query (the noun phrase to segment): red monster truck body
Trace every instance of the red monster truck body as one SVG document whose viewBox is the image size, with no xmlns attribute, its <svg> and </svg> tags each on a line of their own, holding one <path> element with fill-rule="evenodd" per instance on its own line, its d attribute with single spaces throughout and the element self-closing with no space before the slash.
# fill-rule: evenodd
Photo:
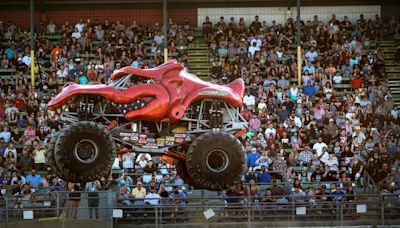
<svg viewBox="0 0 400 228">
<path fill-rule="evenodd" d="M 53 169 L 66 180 L 73 181 L 88 181 L 104 176 L 112 163 L 116 143 L 130 147 L 136 152 L 167 154 L 176 158 L 177 168 L 185 182 L 197 187 L 217 190 L 227 186 L 239 178 L 244 168 L 244 149 L 240 142 L 232 135 L 247 129 L 247 122 L 238 114 L 243 103 L 244 83 L 242 79 L 237 79 L 226 86 L 203 81 L 196 76 L 187 72 L 182 66 L 174 61 L 170 61 L 153 69 L 140 69 L 132 67 L 125 67 L 117 71 L 111 76 L 112 82 L 108 84 L 81 85 L 73 83 L 68 85 L 47 104 L 50 109 L 62 109 L 60 119 L 70 126 L 63 129 L 58 137 L 52 140 L 51 149 L 48 158 Z M 224 174 L 231 179 L 220 182 Z"/>
</svg>

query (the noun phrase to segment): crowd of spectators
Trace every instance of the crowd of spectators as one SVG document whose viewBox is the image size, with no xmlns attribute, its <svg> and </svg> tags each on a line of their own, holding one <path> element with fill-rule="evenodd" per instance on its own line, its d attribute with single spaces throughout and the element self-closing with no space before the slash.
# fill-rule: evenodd
<svg viewBox="0 0 400 228">
<path fill-rule="evenodd" d="M 254 183 L 267 183 L 272 181 L 295 182 L 290 193 L 296 196 L 325 194 L 325 189 L 336 193 L 336 185 L 344 192 L 352 192 L 354 186 L 364 186 L 365 170 L 381 189 L 388 192 L 393 192 L 400 188 L 400 126 L 400 114 L 388 89 L 382 50 L 377 45 L 378 41 L 399 33 L 399 21 L 394 16 L 388 21 L 384 21 L 377 15 L 369 20 L 362 15 L 355 21 L 351 22 L 347 16 L 342 19 L 333 15 L 326 24 L 316 15 L 313 20 L 301 22 L 301 52 L 302 56 L 301 81 L 297 82 L 296 22 L 289 18 L 285 24 L 279 24 L 274 21 L 270 24 L 256 16 L 252 23 L 246 24 L 244 20 L 231 17 L 227 22 L 223 16 L 215 25 L 206 16 L 203 26 L 203 35 L 209 45 L 209 58 L 212 75 L 216 81 L 224 83 L 243 77 L 247 86 L 242 114 L 249 122 L 250 130 L 243 139 L 247 150 L 248 172 L 244 182 Z M 258 189 L 249 185 L 247 192 L 241 187 L 230 189 L 232 195 L 264 195 Z M 310 186 L 306 183 L 329 181 L 337 184 Z"/>
<path fill-rule="evenodd" d="M 119 21 L 95 21 L 79 19 L 74 25 L 68 21 L 61 25 L 57 25 L 50 21 L 46 24 L 41 22 L 35 29 L 35 54 L 34 71 L 36 78 L 36 86 L 32 87 L 29 76 L 31 65 L 29 32 L 18 27 L 10 21 L 0 23 L 0 153 L 0 184 L 2 188 L 1 195 L 5 196 L 11 193 L 16 204 L 21 205 L 21 198 L 28 199 L 32 197 L 23 197 L 22 190 L 27 188 L 26 194 L 32 195 L 39 190 L 50 192 L 50 188 L 58 190 L 64 185 L 64 190 L 73 191 L 76 185 L 66 185 L 57 177 L 53 175 L 47 164 L 46 156 L 48 143 L 55 137 L 63 125 L 59 120 L 59 110 L 55 111 L 48 110 L 46 104 L 67 82 L 74 82 L 82 84 L 99 83 L 107 83 L 112 73 L 116 70 L 129 65 L 140 68 L 151 68 L 163 63 L 163 44 L 164 36 L 161 25 L 157 23 L 151 26 L 143 26 L 134 21 L 130 25 L 126 25 Z M 152 164 L 152 157 L 147 154 L 139 155 L 132 153 L 125 153 L 124 148 L 120 148 L 120 153 L 112 168 L 132 171 L 136 167 L 148 173 L 159 172 L 164 175 L 164 179 L 178 184 L 183 185 L 173 173 L 173 168 L 163 160 L 156 164 Z M 187 47 L 194 39 L 191 22 L 186 18 L 182 24 L 177 24 L 171 17 L 168 22 L 168 52 L 169 58 L 176 58 L 180 63 L 187 67 Z M 110 182 L 121 182 L 119 177 L 111 175 L 100 180 L 102 190 L 110 188 Z M 71 210 L 71 217 L 76 217 L 76 211 Z M 83 186 L 79 190 L 86 190 Z M 72 203 L 71 208 L 77 205 Z"/>
<path fill-rule="evenodd" d="M 313 21 L 301 22 L 302 68 L 301 86 L 291 79 L 297 79 L 295 22 L 290 19 L 284 24 L 261 22 L 259 16 L 248 26 L 241 17 L 237 24 L 233 16 L 228 23 L 223 17 L 214 25 L 207 17 L 203 25 L 203 35 L 210 46 L 209 55 L 212 76 L 224 84 L 240 77 L 246 81 L 246 92 L 242 114 L 249 122 L 250 129 L 243 139 L 247 152 L 248 171 L 243 180 L 250 185 L 245 187 L 240 183 L 222 192 L 222 196 L 264 196 L 260 201 L 270 202 L 268 196 L 290 194 L 296 201 L 305 195 L 313 196 L 328 194 L 335 196 L 353 192 L 354 183 L 362 187 L 365 169 L 384 191 L 394 191 L 400 187 L 400 140 L 399 113 L 388 91 L 382 51 L 375 47 L 376 41 L 399 32 L 399 22 L 393 17 L 388 23 L 378 17 L 366 20 L 362 15 L 353 23 L 345 16 L 342 21 L 333 14 L 328 23 L 323 23 L 316 15 Z M 135 21 L 130 25 L 106 20 L 102 22 L 81 19 L 74 25 L 67 21 L 62 25 L 56 25 L 52 22 L 38 25 L 35 35 L 36 52 L 34 70 L 37 77 L 37 85 L 32 87 L 26 77 L 30 69 L 29 33 L 9 22 L 0 24 L 0 38 L 3 45 L 0 49 L 2 75 L 7 75 L 7 69 L 15 69 L 15 74 L 10 77 L 0 77 L 0 176 L 2 191 L 12 186 L 14 198 L 17 206 L 25 189 L 34 189 L 42 186 L 51 189 L 60 189 L 61 180 L 50 173 L 42 178 L 36 171 L 48 170 L 46 162 L 47 144 L 54 137 L 63 125 L 58 119 L 59 111 L 48 111 L 46 104 L 66 82 L 89 83 L 106 83 L 114 70 L 129 65 L 142 68 L 150 68 L 162 63 L 163 36 L 161 25 L 141 26 Z M 146 198 L 170 197 L 174 203 L 185 203 L 183 192 L 176 188 L 166 187 L 166 183 L 178 186 L 183 184 L 183 180 L 177 175 L 172 161 L 162 157 L 158 163 L 148 154 L 136 154 L 128 152 L 119 154 L 113 168 L 122 168 L 126 171 L 116 179 L 121 202 L 129 206 L 135 198 Z M 179 26 L 170 18 L 168 39 L 169 54 L 187 67 L 186 54 L 181 46 L 186 46 L 194 40 L 193 28 L 188 20 Z M 142 187 L 144 176 L 134 180 L 127 173 L 136 168 L 140 168 L 147 174 L 146 187 Z M 306 187 L 306 182 L 332 181 L 337 184 Z M 287 191 L 278 186 L 277 182 L 293 182 L 293 187 Z M 272 187 L 261 193 L 259 183 L 271 183 Z M 113 176 L 100 180 L 107 187 Z M 84 189 L 76 185 L 71 185 L 70 189 Z M 149 204 L 161 202 L 148 199 Z"/>
</svg>

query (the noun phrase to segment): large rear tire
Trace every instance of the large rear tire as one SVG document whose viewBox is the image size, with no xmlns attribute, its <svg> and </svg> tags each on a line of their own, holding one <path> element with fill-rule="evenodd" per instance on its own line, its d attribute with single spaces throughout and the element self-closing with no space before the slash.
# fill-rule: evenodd
<svg viewBox="0 0 400 228">
<path fill-rule="evenodd" d="M 97 180 L 108 175 L 115 157 L 115 144 L 110 134 L 103 126 L 91 121 L 83 121 L 75 123 L 61 131 L 55 144 L 54 149 L 55 166 L 58 167 L 58 172 L 61 178 L 67 181 L 80 183 Z"/>
<path fill-rule="evenodd" d="M 245 150 L 240 141 L 231 134 L 224 132 L 212 131 L 214 132 L 208 132 L 201 135 L 191 144 L 187 152 L 186 164 L 188 173 L 192 179 L 202 185 L 203 188 L 211 190 L 218 191 L 233 186 L 238 181 L 239 181 L 246 167 Z"/>
</svg>

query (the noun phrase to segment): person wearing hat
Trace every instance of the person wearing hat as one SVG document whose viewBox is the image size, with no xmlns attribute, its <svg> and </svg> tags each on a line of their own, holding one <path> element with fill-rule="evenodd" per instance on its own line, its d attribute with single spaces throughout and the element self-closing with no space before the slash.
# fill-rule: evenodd
<svg viewBox="0 0 400 228">
<path fill-rule="evenodd" d="M 337 137 L 339 133 L 338 127 L 336 126 L 335 121 L 333 118 L 330 118 L 328 122 L 328 126 L 327 124 L 326 128 L 328 132 L 332 137 L 333 139 L 337 138 Z"/>
<path fill-rule="evenodd" d="M 16 67 L 15 67 L 18 72 L 26 72 L 27 67 L 22 61 L 22 57 L 18 57 Z"/>
</svg>

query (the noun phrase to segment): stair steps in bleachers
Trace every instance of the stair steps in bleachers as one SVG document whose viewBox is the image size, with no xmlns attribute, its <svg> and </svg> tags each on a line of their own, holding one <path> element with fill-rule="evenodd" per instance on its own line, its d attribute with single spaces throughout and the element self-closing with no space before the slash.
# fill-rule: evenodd
<svg viewBox="0 0 400 228">
<path fill-rule="evenodd" d="M 392 40 L 378 41 L 379 47 L 383 52 L 385 66 L 388 85 L 389 88 L 394 100 L 395 104 L 399 107 L 400 107 L 400 62 L 394 60 L 394 56 L 396 51 L 396 45 L 400 42 L 395 39 L 390 39 Z"/>
<path fill-rule="evenodd" d="M 202 34 L 201 27 L 196 27 L 195 29 L 194 27 L 194 32 L 195 40 L 189 45 L 188 50 L 188 54 L 189 72 L 194 74 L 198 76 L 200 78 L 205 81 L 210 81 L 211 79 L 209 74 L 210 72 L 209 68 L 210 66 L 208 60 L 208 45 L 206 41 L 204 39 Z"/>
</svg>

